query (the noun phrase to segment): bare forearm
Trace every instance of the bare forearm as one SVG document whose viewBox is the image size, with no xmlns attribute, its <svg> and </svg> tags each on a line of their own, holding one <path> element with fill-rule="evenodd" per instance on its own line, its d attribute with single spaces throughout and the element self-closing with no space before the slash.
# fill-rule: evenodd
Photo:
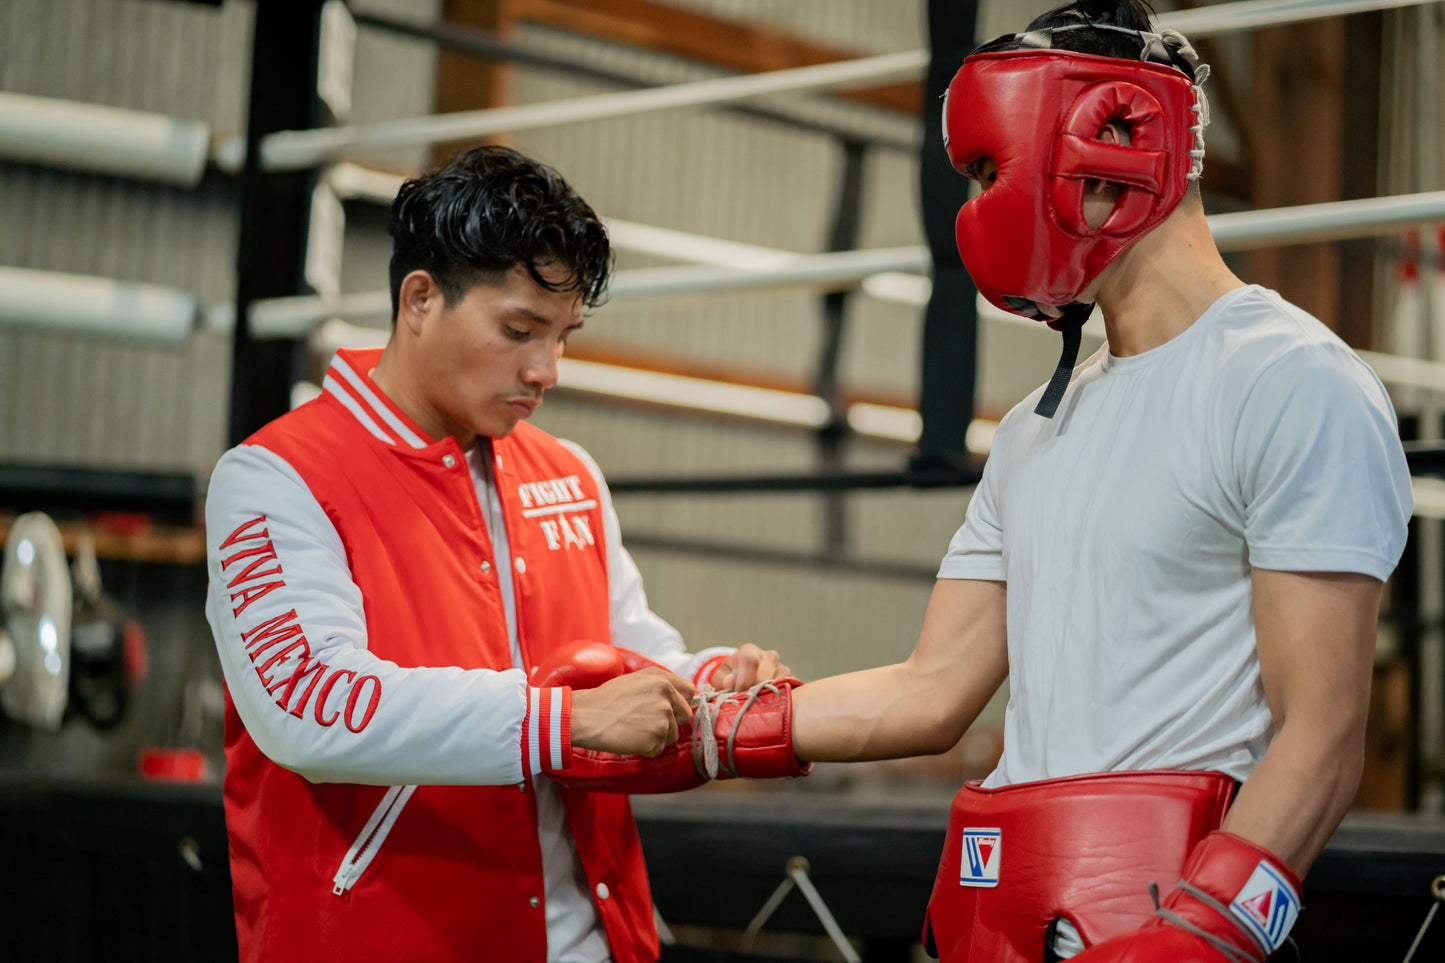
<svg viewBox="0 0 1445 963">
<path fill-rule="evenodd" d="M 905 662 L 822 679 L 796 689 L 793 698 L 794 751 L 804 761 L 858 761 L 943 753 L 953 746 L 1007 676 L 1005 585 L 1001 582 L 944 579 L 936 583 L 917 646 Z"/>
<path fill-rule="evenodd" d="M 1245 783 L 1223 827 L 1272 851 L 1303 877 L 1329 839 L 1353 800 L 1363 765 L 1363 742 L 1356 731 L 1338 732 L 1332 737 L 1303 723 L 1281 727 L 1260 765 Z"/>
<path fill-rule="evenodd" d="M 880 667 L 828 678 L 802 686 L 794 692 L 794 747 L 799 758 L 808 761 L 857 761 L 939 753 L 954 745 L 962 729 L 950 739 L 942 707 L 927 701 L 905 663 Z"/>
</svg>

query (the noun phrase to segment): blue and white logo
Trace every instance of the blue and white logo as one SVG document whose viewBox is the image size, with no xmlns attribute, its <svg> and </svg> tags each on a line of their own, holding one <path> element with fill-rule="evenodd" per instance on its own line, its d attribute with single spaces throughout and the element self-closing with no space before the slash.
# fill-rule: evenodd
<svg viewBox="0 0 1445 963">
<path fill-rule="evenodd" d="M 1298 916 L 1300 909 L 1300 901 L 1291 884 L 1276 870 L 1265 861 L 1261 861 L 1249 879 L 1230 905 L 1232 913 L 1273 953 L 1283 944 Z"/>
<path fill-rule="evenodd" d="M 962 833 L 962 849 L 959 885 L 971 887 L 996 887 L 999 882 L 1001 843 L 1001 830 L 997 828 L 965 828 Z"/>
</svg>

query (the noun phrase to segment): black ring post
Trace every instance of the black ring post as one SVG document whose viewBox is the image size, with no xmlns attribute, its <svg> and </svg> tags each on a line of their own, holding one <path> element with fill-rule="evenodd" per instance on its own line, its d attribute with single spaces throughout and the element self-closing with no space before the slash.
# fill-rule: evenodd
<svg viewBox="0 0 1445 963">
<path fill-rule="evenodd" d="M 953 226 L 957 212 L 968 197 L 968 181 L 951 167 L 942 145 L 941 97 L 964 58 L 975 45 L 977 0 L 928 0 L 928 21 L 931 58 L 924 89 L 924 134 L 920 162 L 920 196 L 924 226 L 934 266 L 932 294 L 925 315 L 922 343 L 922 372 L 919 407 L 924 426 L 913 464 L 920 469 L 963 464 L 966 460 L 966 433 L 974 412 L 977 345 L 976 291 L 959 258 Z"/>
<path fill-rule="evenodd" d="M 321 0 L 256 3 L 245 165 L 242 176 L 235 322 L 234 326 L 229 444 L 238 444 L 259 428 L 289 410 L 291 386 L 304 375 L 307 357 L 304 339 L 251 340 L 248 313 L 254 301 L 307 293 L 304 271 L 311 193 L 315 178 L 312 170 L 265 173 L 260 165 L 260 144 L 263 136 L 279 130 L 316 128 L 323 121 L 317 89 Z"/>
</svg>

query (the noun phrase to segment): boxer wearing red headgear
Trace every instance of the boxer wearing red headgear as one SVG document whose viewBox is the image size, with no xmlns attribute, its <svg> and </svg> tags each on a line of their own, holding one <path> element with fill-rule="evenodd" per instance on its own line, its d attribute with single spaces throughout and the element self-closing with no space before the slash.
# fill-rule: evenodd
<svg viewBox="0 0 1445 963">
<path fill-rule="evenodd" d="M 943 562 L 917 646 L 906 662 L 813 682 L 793 693 L 794 746 L 801 760 L 861 760 L 940 752 L 952 747 L 1006 677 L 1010 683 L 1002 756 L 993 774 L 957 795 L 925 933 L 945 960 L 1029 963 L 1072 955 L 1092 963 L 1262 960 L 1282 944 L 1300 908 L 1300 879 L 1339 821 L 1358 783 L 1380 590 L 1402 552 L 1413 497 L 1390 402 L 1375 375 L 1324 325 L 1276 295 L 1238 280 L 1217 254 L 1194 180 L 1202 169 L 1203 72 L 1181 36 L 1151 31 L 1144 4 L 1089 2 L 1063 7 L 968 57 L 950 87 L 944 114 L 949 158 L 982 187 L 957 215 L 959 250 L 980 291 L 1001 308 L 1050 322 L 1072 338 L 1097 302 L 1109 343 L 1075 369 L 1069 351 L 1057 377 L 1019 404 L 999 425 L 982 481 Z"/>
<path fill-rule="evenodd" d="M 960 210 L 955 227 L 960 254 L 980 292 L 1001 310 L 1047 321 L 1065 332 L 1066 348 L 1055 377 L 1036 411 L 1052 417 L 1077 355 L 1079 332 L 1094 306 L 1079 299 L 1088 286 L 1113 259 L 1171 215 L 1201 175 L 1209 105 L 1200 86 L 1209 73 L 1180 35 L 1133 32 L 1141 40 L 1140 60 L 1132 62 L 1053 48 L 1055 32 L 1062 37 L 1081 28 L 1076 24 L 996 40 L 968 58 L 948 88 L 944 110 L 944 145 L 955 168 L 976 179 L 975 166 L 987 161 L 996 182 Z M 1091 224 L 1084 210 L 1089 183 L 1115 184 L 1120 194 L 1105 218 Z M 1129 144 L 1104 141 L 1099 135 L 1106 124 L 1128 132 Z M 1004 50 L 988 50 L 1010 40 L 1020 46 Z M 1132 31 L 1110 25 L 1104 28 L 1127 35 Z"/>
</svg>

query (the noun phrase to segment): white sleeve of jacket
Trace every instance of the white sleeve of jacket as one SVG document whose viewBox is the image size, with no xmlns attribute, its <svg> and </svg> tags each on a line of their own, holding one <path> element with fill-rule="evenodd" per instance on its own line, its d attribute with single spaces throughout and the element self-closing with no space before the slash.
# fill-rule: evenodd
<svg viewBox="0 0 1445 963">
<path fill-rule="evenodd" d="M 710 647 L 695 653 L 688 652 L 677 629 L 650 609 L 639 570 L 622 543 L 619 521 L 606 482 L 598 465 L 582 447 L 570 441 L 561 442 L 584 461 L 597 484 L 607 549 L 612 643 L 638 652 L 662 664 L 697 685 L 708 679 L 720 663 L 735 651 L 735 647 Z"/>
<path fill-rule="evenodd" d="M 371 654 L 362 593 L 353 579 L 340 536 L 299 474 L 283 458 L 260 446 L 244 445 L 225 453 L 212 476 L 205 508 L 209 581 L 207 611 L 230 696 L 251 738 L 268 758 L 316 783 L 501 785 L 520 782 L 528 774 L 560 767 L 570 756 L 570 689 L 528 687 L 523 671 L 401 666 Z"/>
</svg>

